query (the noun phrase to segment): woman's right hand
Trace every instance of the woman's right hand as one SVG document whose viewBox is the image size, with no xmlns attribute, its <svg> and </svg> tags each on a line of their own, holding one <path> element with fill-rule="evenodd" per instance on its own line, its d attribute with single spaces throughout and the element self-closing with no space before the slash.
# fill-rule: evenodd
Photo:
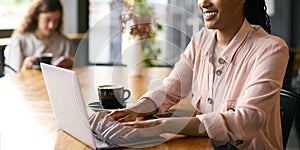
<svg viewBox="0 0 300 150">
<path fill-rule="evenodd" d="M 31 69 L 35 61 L 34 57 L 26 57 L 23 62 L 21 69 L 21 71 L 24 71 L 28 69 Z"/>
<path fill-rule="evenodd" d="M 91 128 L 95 130 L 100 122 L 102 127 L 106 127 L 108 123 L 113 121 L 113 122 L 117 121 L 118 122 L 124 122 L 135 121 L 138 116 L 138 113 L 133 111 L 129 109 L 123 108 L 125 109 L 120 109 L 112 111 L 98 112 L 91 116 L 90 119 Z M 101 129 L 104 130 L 104 128 Z"/>
<path fill-rule="evenodd" d="M 136 103 L 130 107 L 121 109 L 119 109 L 112 111 L 98 112 L 91 116 L 90 118 L 90 122 L 92 129 L 96 129 L 97 127 L 103 128 L 100 130 L 104 130 L 110 122 L 118 122 L 120 123 L 134 121 L 139 117 L 148 116 L 157 112 L 157 110 L 156 106 L 152 100 L 145 98 L 143 98 Z"/>
<path fill-rule="evenodd" d="M 121 123 L 124 122 L 135 121 L 138 116 L 138 113 L 129 109 L 125 109 L 127 108 L 123 109 L 119 109 L 115 111 L 112 111 L 109 115 L 110 117 L 116 121 L 121 122 Z"/>
</svg>

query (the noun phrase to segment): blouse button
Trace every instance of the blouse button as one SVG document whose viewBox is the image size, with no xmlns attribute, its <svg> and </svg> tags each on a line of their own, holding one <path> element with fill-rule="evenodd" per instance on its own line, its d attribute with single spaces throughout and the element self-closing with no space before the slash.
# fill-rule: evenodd
<svg viewBox="0 0 300 150">
<path fill-rule="evenodd" d="M 216 74 L 217 76 L 221 76 L 222 72 L 221 70 L 216 70 Z"/>
<path fill-rule="evenodd" d="M 229 111 L 231 110 L 234 111 L 236 110 L 234 108 L 230 108 L 226 110 Z"/>
<path fill-rule="evenodd" d="M 208 103 L 211 104 L 213 103 L 213 100 L 210 98 L 208 98 Z"/>
<path fill-rule="evenodd" d="M 244 143 L 242 140 L 236 140 L 236 146 L 240 145 Z"/>
<path fill-rule="evenodd" d="M 218 61 L 220 64 L 224 64 L 225 62 L 225 60 L 221 58 L 219 58 Z"/>
</svg>

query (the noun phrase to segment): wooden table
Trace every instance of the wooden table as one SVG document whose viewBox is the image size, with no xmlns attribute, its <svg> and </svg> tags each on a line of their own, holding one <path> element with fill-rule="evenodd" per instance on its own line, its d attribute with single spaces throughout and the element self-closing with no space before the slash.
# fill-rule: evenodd
<svg viewBox="0 0 300 150">
<path fill-rule="evenodd" d="M 31 70 L 0 78 L 0 119 L 0 150 L 25 149 L 23 150 L 47 149 L 51 150 L 56 149 L 70 149 L 74 150 L 91 149 L 83 143 L 77 140 L 68 134 L 61 130 L 58 130 L 44 82 L 42 74 L 40 70 Z M 88 67 L 78 68 L 74 69 L 78 75 L 82 91 L 86 104 L 97 100 L 96 87 L 101 84 L 112 83 L 121 84 L 132 91 L 132 95 L 129 101 L 134 102 L 146 91 L 161 83 L 163 78 L 169 74 L 171 68 L 147 68 L 143 70 L 143 77 L 128 77 L 126 67 L 112 67 L 102 66 L 92 67 Z M 162 144 L 146 149 L 204 149 L 206 150 L 213 149 L 211 142 L 207 137 L 190 137 L 178 136 L 178 137 Z M 178 107 L 182 107 L 188 109 L 192 109 L 188 99 L 178 105 Z M 94 113 L 88 108 L 88 114 Z"/>
</svg>

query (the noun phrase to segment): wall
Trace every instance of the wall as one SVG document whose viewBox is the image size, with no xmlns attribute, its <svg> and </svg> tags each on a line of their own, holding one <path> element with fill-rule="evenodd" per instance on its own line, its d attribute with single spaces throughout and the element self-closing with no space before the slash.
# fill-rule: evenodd
<svg viewBox="0 0 300 150">
<path fill-rule="evenodd" d="M 87 32 L 88 28 L 88 9 L 89 4 L 88 0 L 61 0 L 62 3 L 64 7 L 64 19 L 65 29 L 66 33 L 71 34 L 83 33 Z M 82 66 L 89 65 L 88 58 L 88 43 L 87 39 L 81 40 L 78 38 L 72 39 L 75 46 L 76 54 L 75 58 L 76 64 L 74 65 L 79 67 Z"/>
<path fill-rule="evenodd" d="M 300 1 L 298 0 L 275 0 L 275 12 L 274 16 L 271 16 L 271 18 L 272 34 L 277 35 L 283 38 L 289 46 L 290 47 L 295 48 L 299 48 L 300 46 L 300 13 L 298 13 L 298 11 L 300 7 Z"/>
<path fill-rule="evenodd" d="M 271 24 L 271 28 L 272 34 L 282 37 L 286 42 L 290 47 L 291 45 L 291 31 L 292 33 L 291 26 L 292 22 L 291 17 L 292 19 L 291 15 L 292 9 L 290 9 L 292 0 L 275 0 L 275 11 L 273 16 L 270 16 Z"/>
<path fill-rule="evenodd" d="M 78 31 L 78 17 L 77 17 L 79 12 L 78 11 L 78 2 L 73 0 L 61 0 L 61 2 L 64 8 L 64 19 L 65 29 L 66 33 L 77 33 Z"/>
<path fill-rule="evenodd" d="M 291 38 L 292 38 L 291 42 L 291 46 L 297 48 L 299 48 L 300 46 L 300 16 L 299 10 L 300 6 L 300 1 L 298 0 L 292 0 L 292 10 L 293 10 L 291 14 L 292 19 L 291 17 L 292 22 L 291 27 Z"/>
</svg>

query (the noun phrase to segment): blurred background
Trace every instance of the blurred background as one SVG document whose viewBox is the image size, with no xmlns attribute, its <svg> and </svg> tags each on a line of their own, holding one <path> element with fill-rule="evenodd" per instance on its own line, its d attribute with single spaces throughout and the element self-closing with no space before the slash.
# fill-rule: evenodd
<svg viewBox="0 0 300 150">
<path fill-rule="evenodd" d="M 125 34 L 120 33 L 119 15 L 121 14 L 122 4 L 111 5 L 111 0 L 61 0 L 64 6 L 64 25 L 66 34 L 73 42 L 76 49 L 76 67 L 91 65 L 125 65 L 122 59 L 122 52 L 126 46 L 130 43 Z M 190 0 L 186 1 L 180 0 L 146 0 L 154 9 L 154 14 L 157 20 L 162 26 L 162 30 L 157 31 L 156 41 L 156 45 L 160 50 L 158 57 L 159 62 L 157 66 L 172 67 L 179 57 L 179 54 L 184 50 L 193 34 L 197 32 L 203 25 L 200 12 L 198 9 L 196 0 Z M 284 88 L 300 94 L 300 35 L 300 15 L 298 11 L 300 8 L 300 0 L 266 0 L 269 14 L 271 18 L 272 34 L 282 37 L 286 42 L 290 49 L 290 59 L 284 83 Z M 8 44 L 12 31 L 19 25 L 27 10 L 31 0 L 0 0 L 0 62 L 4 60 L 3 52 L 4 48 Z M 299 126 L 294 125 L 289 142 L 288 149 L 300 149 L 299 131 L 300 117 L 296 116 L 295 123 Z M 3 65 L 0 69 L 0 77 L 3 77 Z"/>
</svg>

